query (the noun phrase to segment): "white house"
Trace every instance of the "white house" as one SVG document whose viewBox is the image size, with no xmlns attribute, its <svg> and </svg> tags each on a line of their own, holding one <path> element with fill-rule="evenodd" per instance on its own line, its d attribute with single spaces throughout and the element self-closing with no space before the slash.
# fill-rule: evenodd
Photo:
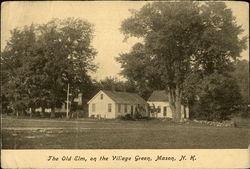
<svg viewBox="0 0 250 169">
<path fill-rule="evenodd" d="M 135 115 L 134 114 L 138 108 L 143 108 L 147 111 L 147 102 L 142 98 L 138 95 L 134 93 L 123 92 L 109 91 L 105 90 L 101 90 L 88 102 L 89 112 L 89 117 L 104 118 L 111 119 L 116 118 L 119 116 L 124 116 L 127 114 Z M 142 116 L 146 116 L 146 111 L 144 115 Z"/>
<path fill-rule="evenodd" d="M 159 109 L 159 113 L 157 113 L 156 112 L 155 117 L 160 118 L 173 118 L 173 114 L 170 107 L 168 94 L 163 90 L 157 90 L 159 91 L 154 91 L 149 98 L 148 101 L 147 101 L 150 106 L 150 107 L 154 107 Z M 189 111 L 188 107 L 181 105 L 181 112 L 182 118 L 189 118 Z M 153 116 L 152 113 L 151 116 Z"/>
</svg>

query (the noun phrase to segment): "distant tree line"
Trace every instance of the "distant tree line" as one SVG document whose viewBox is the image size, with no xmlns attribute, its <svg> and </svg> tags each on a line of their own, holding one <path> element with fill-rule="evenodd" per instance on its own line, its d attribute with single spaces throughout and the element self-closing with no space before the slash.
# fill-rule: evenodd
<svg viewBox="0 0 250 169">
<path fill-rule="evenodd" d="M 120 54 L 116 59 L 122 68 L 121 75 L 128 81 L 120 81 L 115 78 L 111 77 L 98 81 L 91 79 L 89 72 L 94 71 L 98 68 L 93 62 L 97 52 L 91 44 L 94 30 L 92 24 L 85 20 L 72 18 L 62 19 L 53 19 L 47 23 L 38 25 L 34 24 L 20 28 L 16 28 L 11 31 L 11 36 L 5 48 L 1 53 L 1 112 L 7 112 L 11 109 L 17 115 L 30 109 L 34 112 L 36 108 L 41 107 L 43 112 L 45 108 L 52 108 L 51 118 L 55 113 L 55 109 L 65 103 L 68 84 L 72 95 L 70 96 L 71 103 L 79 93 L 83 93 L 83 99 L 85 107 L 88 100 L 101 89 L 118 91 L 137 92 L 146 100 L 154 90 L 165 90 L 168 94 L 175 121 L 182 121 L 181 114 L 181 103 L 190 107 L 190 117 L 208 120 L 224 120 L 233 114 L 240 114 L 248 117 L 247 108 L 249 101 L 249 62 L 245 60 L 240 60 L 240 54 L 247 46 L 247 37 L 241 36 L 243 29 L 236 22 L 231 10 L 222 2 L 153 2 L 145 5 L 138 11 L 131 10 L 131 16 L 122 22 L 120 30 L 125 36 L 125 40 L 130 37 L 139 37 L 142 41 L 134 45 L 129 52 Z"/>
</svg>

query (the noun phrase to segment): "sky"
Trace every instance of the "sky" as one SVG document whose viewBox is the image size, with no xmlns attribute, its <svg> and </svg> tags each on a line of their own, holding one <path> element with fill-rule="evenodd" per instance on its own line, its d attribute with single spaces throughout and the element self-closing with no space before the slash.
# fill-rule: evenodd
<svg viewBox="0 0 250 169">
<path fill-rule="evenodd" d="M 32 24 L 32 23 L 39 24 L 48 22 L 50 19 L 55 18 L 63 19 L 68 17 L 72 17 L 85 19 L 94 24 L 95 31 L 92 45 L 97 49 L 98 53 L 94 61 L 99 67 L 96 73 L 92 73 L 91 76 L 95 79 L 99 80 L 108 77 L 115 77 L 123 81 L 123 78 L 118 74 L 121 70 L 120 64 L 115 61 L 115 58 L 118 57 L 120 53 L 128 52 L 131 48 L 138 40 L 134 38 L 132 38 L 124 42 L 124 36 L 119 29 L 122 21 L 132 15 L 127 9 L 139 9 L 148 2 L 144 1 L 84 1 L 72 1 L 74 2 L 66 1 L 36 1 L 10 2 L 12 1 L 2 3 L 1 10 L 1 50 L 3 50 L 7 41 L 10 37 L 10 30 L 16 27 L 21 27 Z M 231 2 L 226 2 L 227 6 L 231 8 L 238 24 L 242 26 L 245 31 L 242 35 L 246 35 L 249 36 L 248 31 L 249 33 L 249 7 L 247 2 L 241 2 L 233 1 Z M 242 59 L 246 59 L 249 60 L 249 49 L 242 52 Z"/>
</svg>

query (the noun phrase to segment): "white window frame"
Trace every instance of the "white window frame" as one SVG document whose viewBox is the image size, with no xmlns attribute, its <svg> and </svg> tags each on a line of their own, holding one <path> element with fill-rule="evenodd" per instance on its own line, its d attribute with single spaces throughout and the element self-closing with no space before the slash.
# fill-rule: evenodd
<svg viewBox="0 0 250 169">
<path fill-rule="evenodd" d="M 108 112 L 112 112 L 112 104 L 108 104 Z"/>
<path fill-rule="evenodd" d="M 124 113 L 128 113 L 127 112 L 128 105 L 126 104 L 124 104 Z"/>
</svg>

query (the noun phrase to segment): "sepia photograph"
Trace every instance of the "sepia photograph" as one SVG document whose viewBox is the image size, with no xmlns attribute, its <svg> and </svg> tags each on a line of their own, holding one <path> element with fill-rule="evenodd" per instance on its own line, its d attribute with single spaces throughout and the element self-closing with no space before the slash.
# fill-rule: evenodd
<svg viewBox="0 0 250 169">
<path fill-rule="evenodd" d="M 97 149 L 101 150 L 126 149 L 238 149 L 247 149 L 250 143 L 249 62 L 249 7 L 248 2 L 224 1 L 92 1 L 9 1 L 1 4 L 1 144 L 1 150 L 44 149 Z M 156 156 L 157 160 L 173 160 L 169 157 Z M 115 159 L 121 160 L 126 158 L 114 154 Z M 48 161 L 57 158 L 53 156 L 49 156 Z M 144 160 L 139 155 L 137 160 Z M 78 160 L 86 160 L 78 156 Z"/>
</svg>

